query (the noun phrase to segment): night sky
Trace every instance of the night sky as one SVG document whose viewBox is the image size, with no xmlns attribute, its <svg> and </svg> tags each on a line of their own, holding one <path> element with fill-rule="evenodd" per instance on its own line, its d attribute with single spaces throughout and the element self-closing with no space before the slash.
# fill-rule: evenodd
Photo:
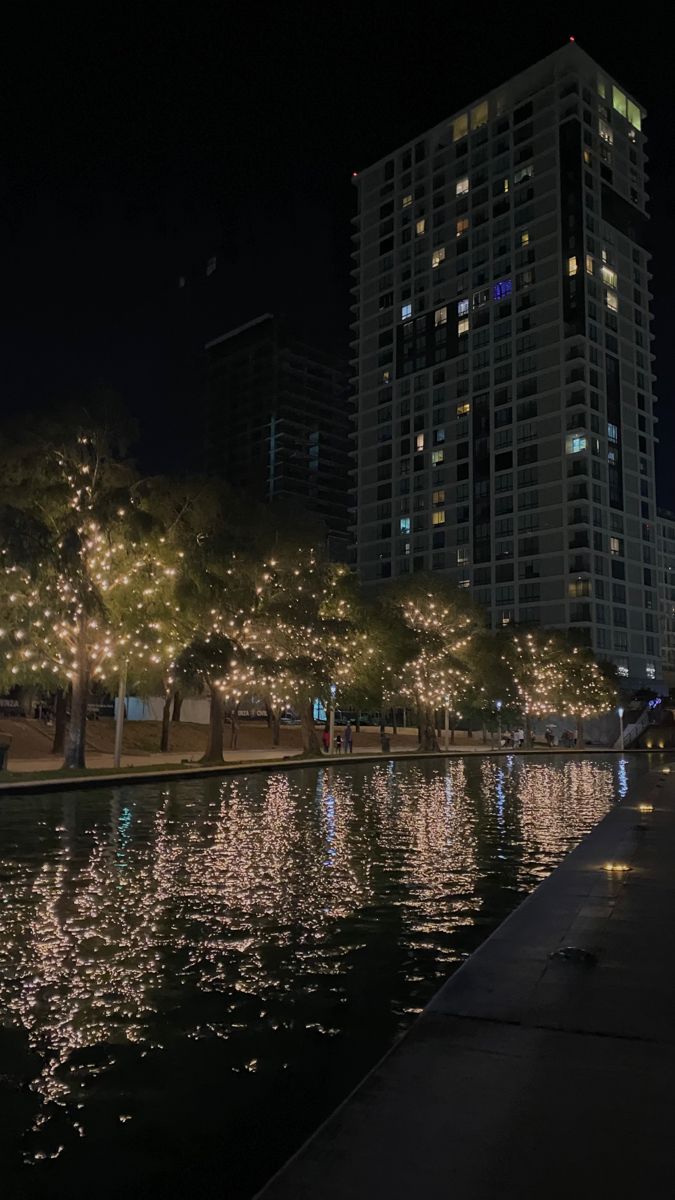
<svg viewBox="0 0 675 1200">
<path fill-rule="evenodd" d="M 200 347 L 207 339 L 268 310 L 294 316 L 323 346 L 346 352 L 348 333 L 350 225 L 355 200 L 350 175 L 563 44 L 570 34 L 648 107 L 648 123 L 660 437 L 660 501 L 675 508 L 675 482 L 669 460 L 675 429 L 670 400 L 673 386 L 671 271 L 675 245 L 671 46 L 655 7 L 645 3 L 629 22 L 602 5 L 589 17 L 582 5 L 566 5 L 560 20 L 549 6 L 430 4 L 297 4 L 92 6 L 85 17 L 35 9 L 14 14 L 2 32 L 3 147 L 0 162 L 3 412 L 36 409 L 104 385 L 115 387 L 142 425 L 141 459 L 152 469 L 187 467 L 200 442 L 199 403 L 204 388 Z M 206 263 L 214 256 L 216 271 L 207 278 Z"/>
</svg>

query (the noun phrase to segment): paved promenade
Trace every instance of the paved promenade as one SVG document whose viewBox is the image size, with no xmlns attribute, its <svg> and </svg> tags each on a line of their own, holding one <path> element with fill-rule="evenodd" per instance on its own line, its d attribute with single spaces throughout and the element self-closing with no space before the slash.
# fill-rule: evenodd
<svg viewBox="0 0 675 1200">
<path fill-rule="evenodd" d="M 652 773 L 640 782 L 640 790 L 628 796 L 451 978 L 407 1035 L 280 1174 L 260 1194 L 261 1200 L 520 1200 L 530 1197 L 657 1200 L 673 1196 L 672 1143 L 675 1107 L 675 764 L 672 774 Z M 607 861 L 630 866 L 627 873 L 607 872 Z M 567 956 L 550 956 L 567 947 L 577 948 Z M 654 806 L 652 812 L 640 812 L 640 802 Z"/>
</svg>

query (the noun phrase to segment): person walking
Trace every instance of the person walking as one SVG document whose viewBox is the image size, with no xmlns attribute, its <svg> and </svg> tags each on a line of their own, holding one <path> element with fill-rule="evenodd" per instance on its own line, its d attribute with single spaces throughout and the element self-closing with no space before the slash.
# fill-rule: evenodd
<svg viewBox="0 0 675 1200">
<path fill-rule="evenodd" d="M 339 732 L 335 734 L 335 750 L 337 754 L 340 754 L 342 749 L 342 736 Z"/>
<path fill-rule="evenodd" d="M 351 722 L 348 722 L 344 731 L 344 749 L 345 753 L 352 753 L 353 743 L 353 734 L 351 724 Z"/>
</svg>

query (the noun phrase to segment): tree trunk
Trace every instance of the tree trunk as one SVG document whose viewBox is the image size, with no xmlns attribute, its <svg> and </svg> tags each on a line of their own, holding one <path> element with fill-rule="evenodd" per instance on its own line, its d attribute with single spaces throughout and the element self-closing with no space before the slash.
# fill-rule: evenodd
<svg viewBox="0 0 675 1200">
<path fill-rule="evenodd" d="M 280 742 L 280 714 L 267 699 L 265 705 L 267 716 L 268 725 L 272 734 L 272 746 L 279 746 Z"/>
<path fill-rule="evenodd" d="M 239 730 L 240 726 L 239 725 L 238 708 L 235 707 L 230 711 L 229 716 L 231 725 L 230 736 L 230 749 L 238 749 Z"/>
<path fill-rule="evenodd" d="M 395 708 L 392 707 L 391 712 L 391 719 L 392 735 L 395 736 L 397 735 L 396 712 Z"/>
<path fill-rule="evenodd" d="M 179 690 L 174 693 L 172 721 L 175 722 L 180 722 L 181 716 L 181 711 L 183 699 Z"/>
<path fill-rule="evenodd" d="M 160 747 L 160 752 L 168 752 L 170 748 L 170 725 L 172 700 L 176 699 L 169 689 L 165 694 L 165 699 L 163 707 Z"/>
<path fill-rule="evenodd" d="M 315 725 L 313 713 L 313 705 L 311 701 L 300 704 L 301 733 L 302 737 L 303 752 L 318 756 L 321 754 L 321 747 Z"/>
<path fill-rule="evenodd" d="M 65 689 L 59 687 L 55 694 L 54 719 L 54 732 L 53 743 L 51 753 L 61 755 L 64 753 L 67 721 L 67 695 Z"/>
<path fill-rule="evenodd" d="M 487 729 L 484 721 L 482 724 L 482 743 L 487 745 Z"/>
<path fill-rule="evenodd" d="M 450 730 L 450 742 L 453 746 L 455 743 L 455 729 L 454 725 L 453 725 Z"/>
<path fill-rule="evenodd" d="M 357 711 L 355 719 L 355 731 L 360 734 L 361 728 L 361 715 L 360 711 Z"/>
<path fill-rule="evenodd" d="M 223 754 L 224 742 L 224 706 L 222 694 L 216 687 L 211 689 L 210 700 L 209 727 L 207 746 L 204 756 L 200 761 L 207 765 L 218 765 L 224 762 Z"/>
<path fill-rule="evenodd" d="M 581 717 L 577 715 L 576 720 L 576 747 L 579 749 L 584 747 L 584 738 L 583 721 Z"/>
<path fill-rule="evenodd" d="M 86 637 L 86 619 L 83 615 L 80 620 L 75 658 L 75 664 L 71 679 L 71 714 L 65 741 L 64 766 L 69 768 L 80 769 L 86 767 L 86 723 L 90 676 L 90 665 L 87 652 Z"/>
<path fill-rule="evenodd" d="M 533 744 L 531 722 L 530 716 L 526 713 L 524 717 L 524 725 L 525 743 L 524 748 L 531 749 Z"/>
<path fill-rule="evenodd" d="M 435 712 L 430 706 L 420 707 L 419 742 L 419 749 L 422 751 L 440 751 L 439 743 L 435 726 Z"/>
<path fill-rule="evenodd" d="M 19 715 L 29 718 L 33 718 L 34 706 L 34 701 L 35 693 L 33 688 L 29 686 L 21 686 L 18 691 Z"/>
</svg>

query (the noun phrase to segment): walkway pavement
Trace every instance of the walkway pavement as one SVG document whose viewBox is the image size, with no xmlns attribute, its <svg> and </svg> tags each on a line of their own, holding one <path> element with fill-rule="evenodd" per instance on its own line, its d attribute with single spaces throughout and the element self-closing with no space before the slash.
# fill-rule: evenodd
<svg viewBox="0 0 675 1200">
<path fill-rule="evenodd" d="M 672 1196 L 672 1135 L 675 1107 L 675 766 L 672 774 L 651 773 L 621 807 L 614 810 L 444 986 L 410 1032 L 260 1195 L 261 1200 L 448 1200 L 523 1200 L 528 1197 L 657 1200 Z M 607 861 L 630 866 L 626 873 L 605 870 Z M 565 947 L 577 948 L 566 956 L 550 957 Z M 653 805 L 653 812 L 640 812 L 639 801 Z"/>
</svg>

